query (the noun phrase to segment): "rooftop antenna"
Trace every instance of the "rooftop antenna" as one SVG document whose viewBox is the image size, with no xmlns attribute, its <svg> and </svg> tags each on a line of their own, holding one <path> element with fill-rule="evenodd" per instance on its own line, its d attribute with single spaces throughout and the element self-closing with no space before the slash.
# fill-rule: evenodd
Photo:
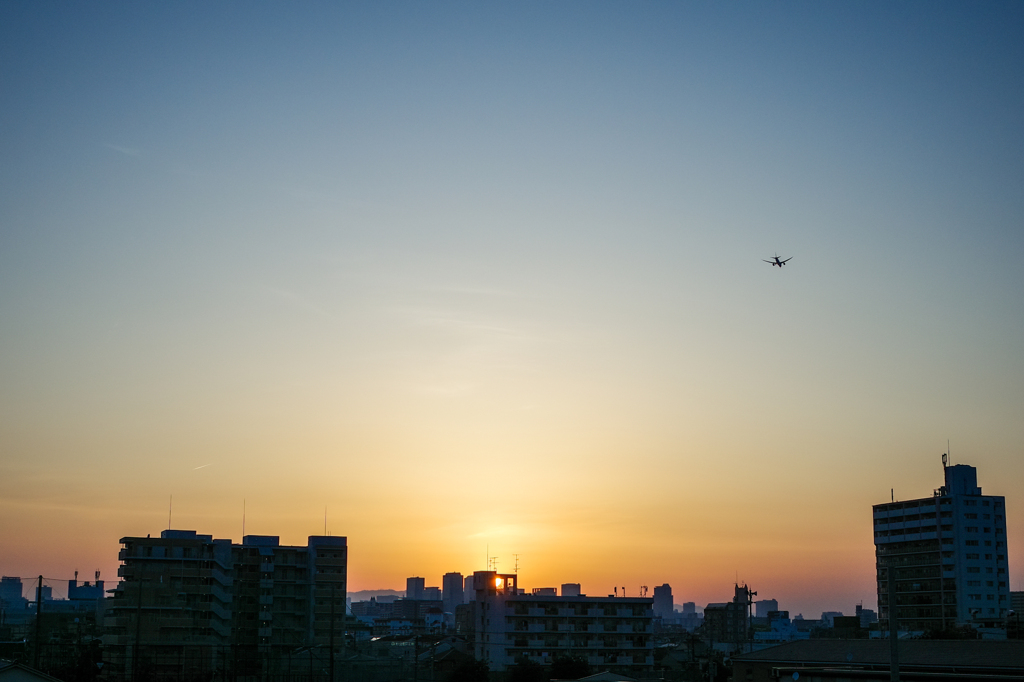
<svg viewBox="0 0 1024 682">
<path fill-rule="evenodd" d="M 891 488 L 891 502 L 895 503 L 894 502 L 894 488 Z"/>
<path fill-rule="evenodd" d="M 517 575 L 518 574 L 519 554 L 513 554 L 515 561 L 514 569 L 514 573 Z"/>
</svg>

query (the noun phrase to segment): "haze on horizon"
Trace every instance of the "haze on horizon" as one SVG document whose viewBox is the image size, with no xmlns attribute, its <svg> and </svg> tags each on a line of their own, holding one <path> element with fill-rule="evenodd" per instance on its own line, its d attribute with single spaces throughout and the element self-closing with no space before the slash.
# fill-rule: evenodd
<svg viewBox="0 0 1024 682">
<path fill-rule="evenodd" d="M 590 595 L 670 582 L 677 602 L 726 601 L 736 579 L 806 617 L 876 603 L 870 504 L 930 495 L 942 482 L 940 457 L 950 439 L 953 461 L 975 465 L 985 493 L 1006 496 L 1011 590 L 1024 588 L 1024 126 L 1024 7 L 1018 3 L 596 3 L 436 4 L 108 3 L 7 2 L 0 8 L 0 574 L 29 576 L 116 575 L 118 538 L 163 530 L 173 494 L 173 526 L 240 540 L 244 503 L 247 533 L 279 535 L 293 545 L 325 530 L 350 538 L 349 589 L 403 588 L 405 577 L 482 570 L 487 551 L 506 572 L 518 554 L 525 587 L 580 582 Z M 782 270 L 760 262 L 775 253 L 794 259 Z"/>
</svg>

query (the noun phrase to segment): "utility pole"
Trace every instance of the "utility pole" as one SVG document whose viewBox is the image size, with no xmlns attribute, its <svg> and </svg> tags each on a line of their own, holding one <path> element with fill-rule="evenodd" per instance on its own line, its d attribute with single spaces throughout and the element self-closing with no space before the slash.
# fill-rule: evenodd
<svg viewBox="0 0 1024 682">
<path fill-rule="evenodd" d="M 890 655 L 890 682 L 899 682 L 898 643 L 898 628 L 896 588 L 896 578 L 895 557 L 890 556 L 887 569 L 889 625 Z"/>
<path fill-rule="evenodd" d="M 334 651 L 335 617 L 335 584 L 331 582 L 331 595 L 330 618 L 329 649 L 330 653 L 329 670 L 329 682 L 335 682 L 335 660 Z"/>
<path fill-rule="evenodd" d="M 33 654 L 33 667 L 37 670 L 39 670 L 41 649 L 41 618 L 42 596 L 42 576 L 38 576 L 38 584 L 36 592 L 36 606 L 35 639 L 35 644 Z"/>
<path fill-rule="evenodd" d="M 141 624 L 142 606 L 142 583 L 141 566 L 138 575 L 139 584 L 137 600 L 136 629 L 134 647 L 134 653 L 132 659 L 132 681 L 137 682 L 138 676 L 138 661 L 140 649 Z"/>
</svg>

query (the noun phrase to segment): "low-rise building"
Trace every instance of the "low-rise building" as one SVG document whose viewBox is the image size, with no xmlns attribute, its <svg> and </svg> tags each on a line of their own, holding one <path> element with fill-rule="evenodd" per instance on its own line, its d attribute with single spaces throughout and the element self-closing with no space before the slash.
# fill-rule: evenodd
<svg viewBox="0 0 1024 682">
<path fill-rule="evenodd" d="M 487 663 L 492 671 L 502 671 L 519 661 L 527 660 L 546 665 L 561 657 L 582 658 L 592 667 L 634 677 L 653 672 L 652 598 L 520 595 L 516 574 L 499 574 L 494 571 L 479 571 L 474 574 L 475 595 L 471 605 L 472 638 L 475 657 Z"/>
</svg>

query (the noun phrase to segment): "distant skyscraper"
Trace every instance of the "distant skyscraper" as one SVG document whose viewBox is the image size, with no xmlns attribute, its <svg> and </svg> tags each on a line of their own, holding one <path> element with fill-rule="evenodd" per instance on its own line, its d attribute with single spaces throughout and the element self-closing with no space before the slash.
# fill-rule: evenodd
<svg viewBox="0 0 1024 682">
<path fill-rule="evenodd" d="M 561 585 L 561 595 L 564 597 L 576 597 L 581 596 L 581 585 L 578 583 L 567 583 Z"/>
<path fill-rule="evenodd" d="M 759 618 L 767 618 L 770 611 L 778 611 L 778 601 L 773 599 L 768 599 L 766 600 L 759 600 L 754 603 L 755 611 L 755 616 Z"/>
<path fill-rule="evenodd" d="M 442 592 L 440 587 L 432 586 L 423 587 L 422 596 L 422 600 L 437 601 L 442 601 Z"/>
<path fill-rule="evenodd" d="M 467 603 L 471 601 L 475 598 L 474 581 L 474 575 L 469 575 L 464 580 L 464 603 Z"/>
<path fill-rule="evenodd" d="M 695 602 L 686 602 L 681 605 L 683 606 L 682 613 L 685 614 L 696 614 L 696 607 Z"/>
<path fill-rule="evenodd" d="M 948 465 L 943 455 L 945 485 L 934 491 L 933 497 L 873 505 L 873 514 L 879 617 L 883 630 L 889 626 L 888 568 L 891 561 L 897 565 L 896 585 L 897 617 L 900 628 L 912 630 L 942 630 L 955 625 L 1001 626 L 1010 607 L 1004 496 L 982 496 L 975 467 L 965 465 Z"/>
<path fill-rule="evenodd" d="M 412 577 L 407 578 L 407 582 L 405 598 L 420 600 L 424 598 L 425 579 L 421 577 Z"/>
<path fill-rule="evenodd" d="M 654 587 L 653 594 L 653 610 L 655 618 L 669 619 L 673 617 L 674 613 L 674 605 L 671 587 L 668 583 Z"/>
<path fill-rule="evenodd" d="M 4 576 L 0 581 L 0 606 L 8 611 L 23 610 L 27 607 L 28 600 L 23 596 L 23 585 L 20 577 L 12 577 Z"/>
<path fill-rule="evenodd" d="M 457 572 L 451 572 L 444 575 L 442 581 L 442 598 L 445 612 L 454 613 L 456 606 L 464 603 L 464 584 L 462 574 Z"/>
</svg>

